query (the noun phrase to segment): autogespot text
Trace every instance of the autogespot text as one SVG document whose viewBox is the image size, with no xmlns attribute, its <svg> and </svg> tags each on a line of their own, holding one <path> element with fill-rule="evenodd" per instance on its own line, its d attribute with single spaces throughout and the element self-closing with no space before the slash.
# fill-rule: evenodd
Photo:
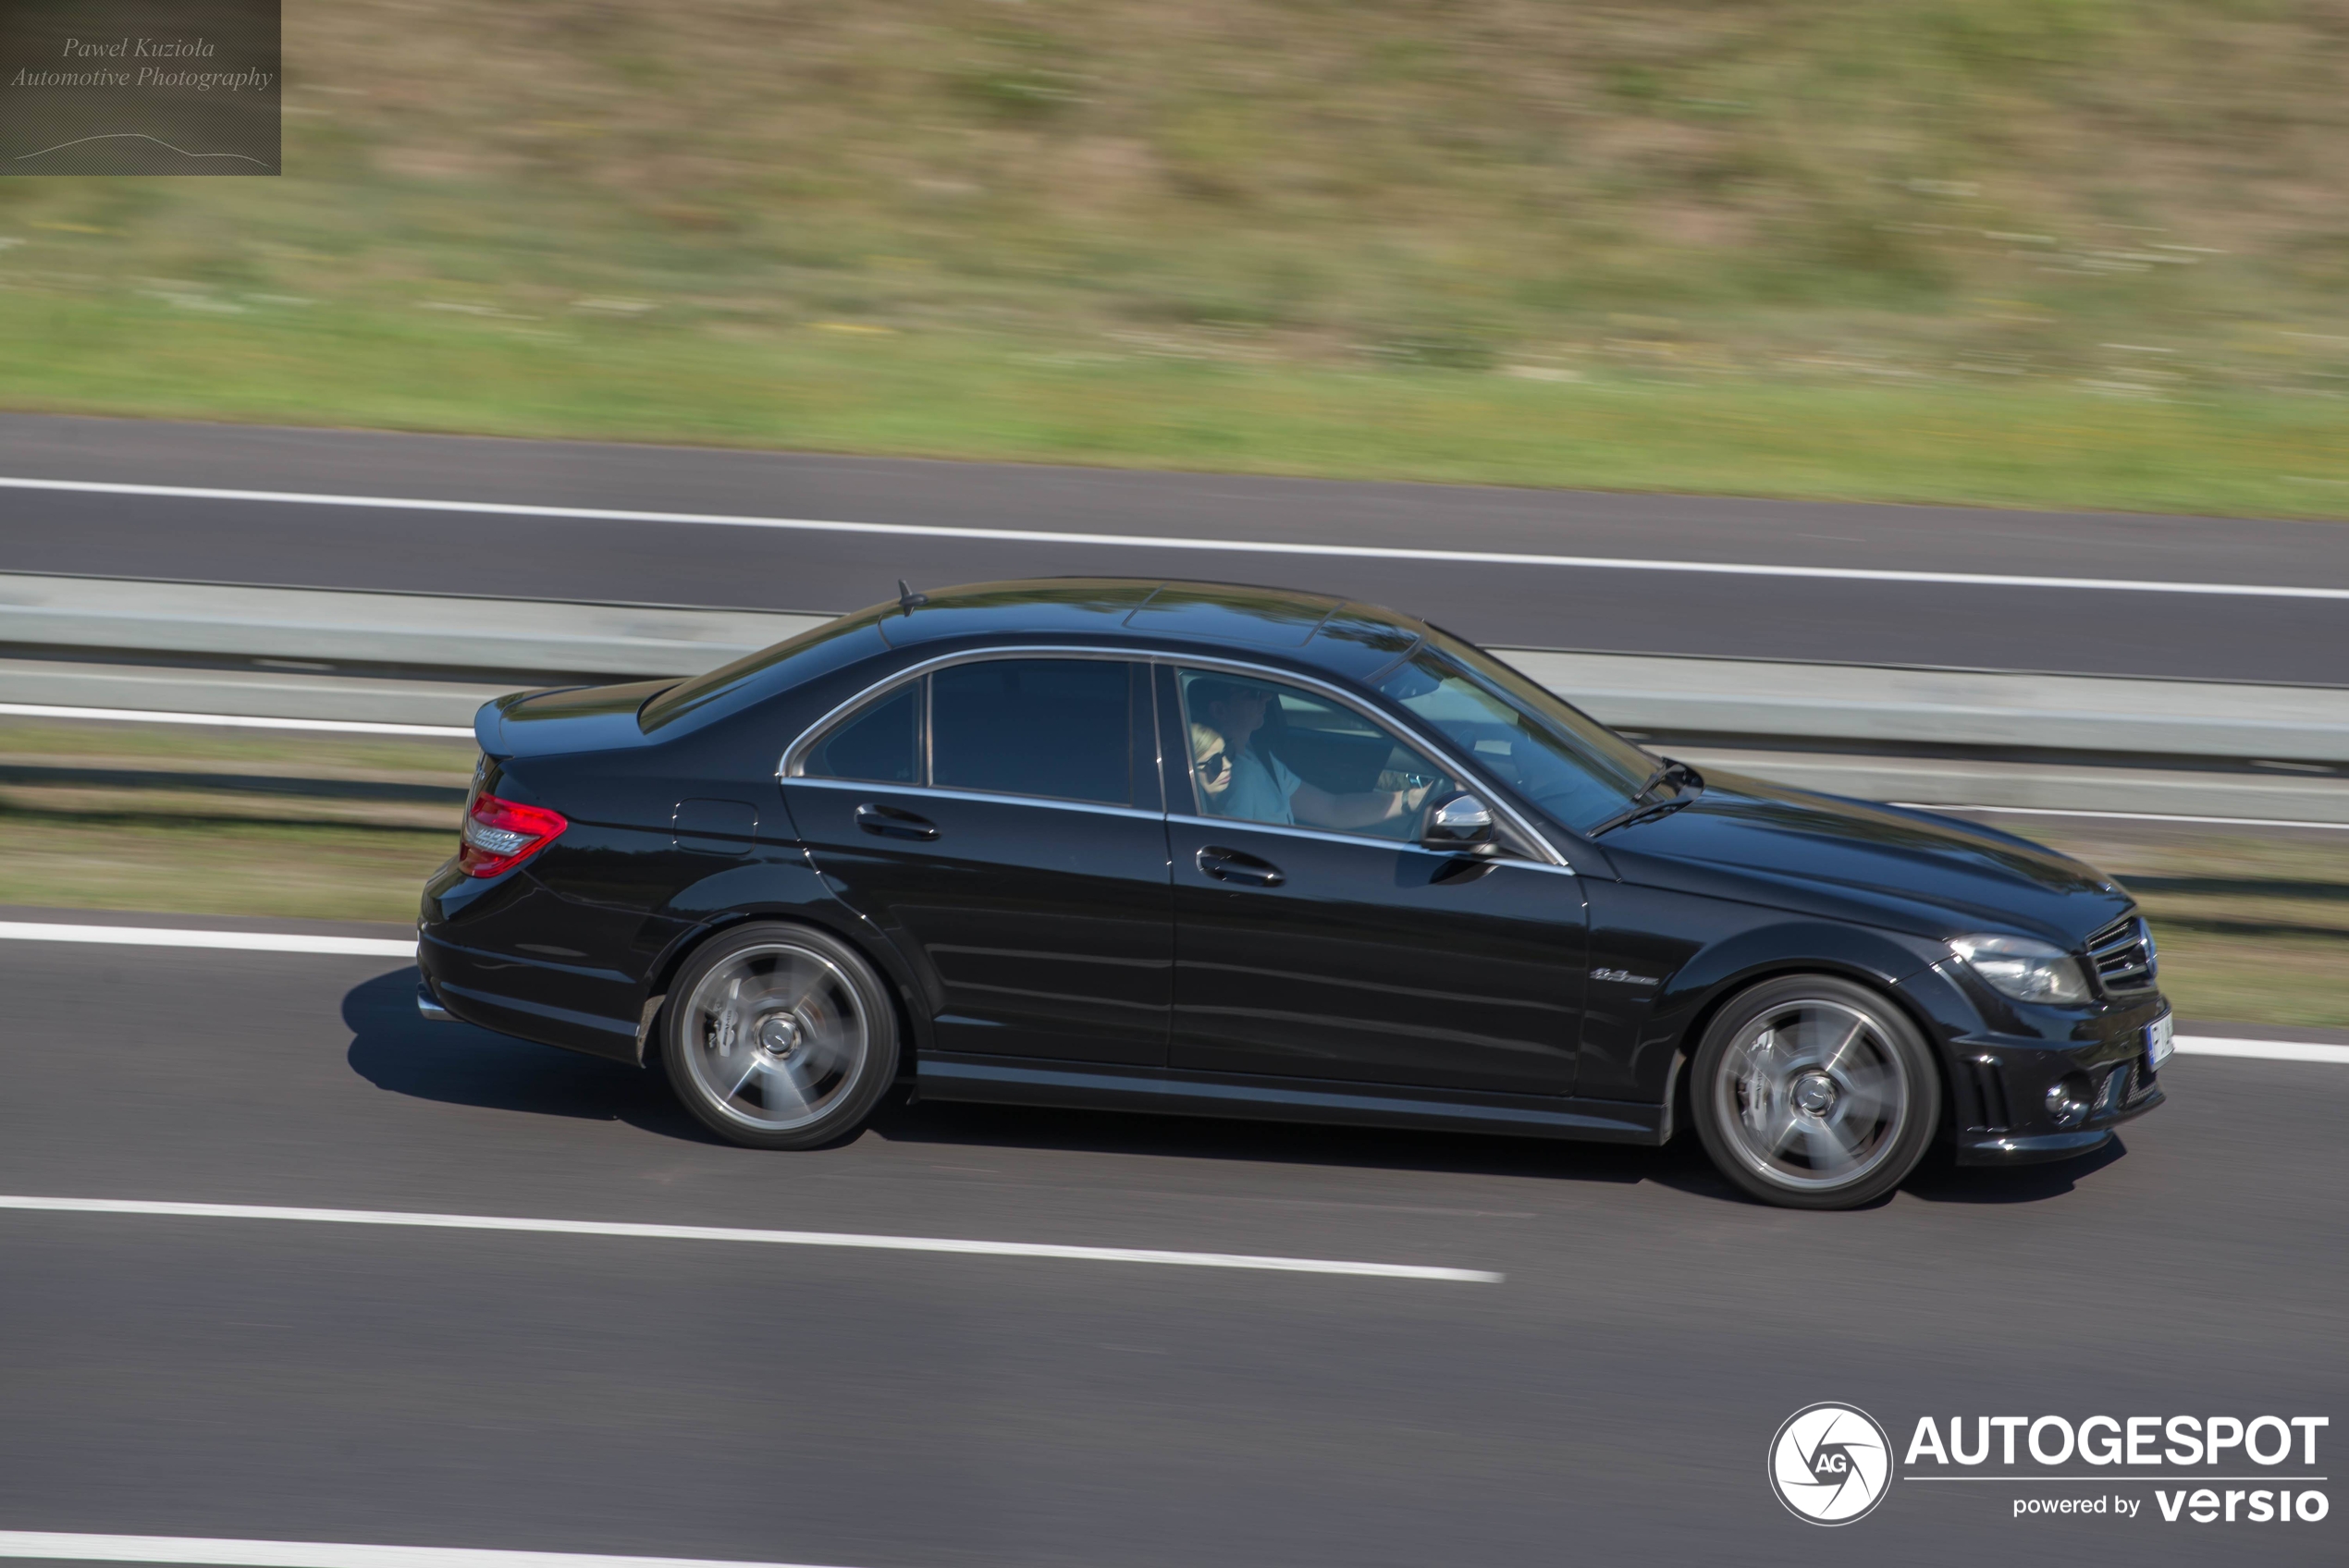
<svg viewBox="0 0 2349 1568">
<path fill-rule="evenodd" d="M 2318 1432 L 2331 1425 L 2328 1416 L 2149 1415 L 2119 1417 L 2098 1415 L 2076 1421 L 2059 1415 L 1952 1416 L 1945 1427 L 1935 1416 L 1919 1417 L 1901 1464 L 1907 1479 L 1959 1478 L 1964 1467 L 1995 1465 L 1998 1472 L 1969 1478 L 2048 1485 L 2098 1479 L 2178 1483 L 2154 1486 L 2155 1516 L 2167 1523 L 2223 1524 L 2317 1523 L 2330 1514 L 2329 1497 L 2318 1486 Z M 2012 1499 L 2011 1516 L 2099 1514 L 2127 1519 L 2140 1516 L 2144 1496 L 2101 1491 L 2074 1496 L 2023 1495 Z"/>
</svg>

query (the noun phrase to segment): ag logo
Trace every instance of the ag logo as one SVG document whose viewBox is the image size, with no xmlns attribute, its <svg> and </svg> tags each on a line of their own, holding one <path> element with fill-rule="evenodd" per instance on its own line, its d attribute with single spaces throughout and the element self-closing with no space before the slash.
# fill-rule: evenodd
<svg viewBox="0 0 2349 1568">
<path fill-rule="evenodd" d="M 1768 1468 L 1774 1491 L 1789 1510 L 1807 1522 L 1833 1527 L 1864 1516 L 1879 1503 L 1891 1479 L 1890 1447 L 1883 1429 L 1865 1413 L 1839 1403 L 1823 1403 L 1800 1410 L 1780 1427 L 1769 1449 Z"/>
</svg>

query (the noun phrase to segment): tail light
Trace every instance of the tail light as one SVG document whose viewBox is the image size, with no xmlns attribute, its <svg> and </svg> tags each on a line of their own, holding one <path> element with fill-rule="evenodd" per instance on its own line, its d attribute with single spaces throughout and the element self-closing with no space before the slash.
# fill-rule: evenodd
<svg viewBox="0 0 2349 1568">
<path fill-rule="evenodd" d="M 461 831 L 459 868 L 474 878 L 496 876 L 526 860 L 568 828 L 568 819 L 554 810 L 508 801 L 491 794 L 478 793 L 471 800 Z"/>
</svg>

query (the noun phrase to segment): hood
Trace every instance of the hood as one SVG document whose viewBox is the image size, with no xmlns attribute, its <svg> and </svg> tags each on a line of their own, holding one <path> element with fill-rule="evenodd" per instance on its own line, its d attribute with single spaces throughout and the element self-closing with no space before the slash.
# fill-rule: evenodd
<svg viewBox="0 0 2349 1568">
<path fill-rule="evenodd" d="M 637 721 L 637 713 L 651 697 L 677 684 L 673 678 L 609 686 L 561 688 L 510 694 L 486 704 L 476 716 L 475 729 L 484 752 L 493 756 L 541 755 L 644 744 L 646 738 Z"/>
<path fill-rule="evenodd" d="M 1980 929 L 2029 931 L 2069 947 L 2130 910 L 2133 901 L 2109 879 L 2078 861 L 2020 838 L 1938 815 L 1789 789 L 1733 774 L 1706 772 L 1706 788 L 1696 801 L 1660 818 L 1617 830 L 1599 840 L 1627 881 L 1679 883 L 1689 889 L 1784 904 L 1803 902 L 1802 888 L 1873 909 L 1877 923 L 1938 938 Z M 1739 894 L 1717 885 L 1723 878 L 1753 885 Z"/>
</svg>

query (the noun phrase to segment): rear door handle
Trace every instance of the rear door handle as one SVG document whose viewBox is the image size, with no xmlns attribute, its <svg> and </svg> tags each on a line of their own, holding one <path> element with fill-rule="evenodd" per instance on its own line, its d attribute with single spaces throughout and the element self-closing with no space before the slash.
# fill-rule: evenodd
<svg viewBox="0 0 2349 1568">
<path fill-rule="evenodd" d="M 1211 878 L 1230 883 L 1268 888 L 1280 886 L 1285 877 L 1275 865 L 1260 858 L 1224 847 L 1207 846 L 1198 851 L 1196 859 L 1200 871 Z"/>
<path fill-rule="evenodd" d="M 854 814 L 856 824 L 864 831 L 880 836 L 926 841 L 938 839 L 940 830 L 934 824 L 917 815 L 890 806 L 868 802 L 857 805 Z"/>
</svg>

